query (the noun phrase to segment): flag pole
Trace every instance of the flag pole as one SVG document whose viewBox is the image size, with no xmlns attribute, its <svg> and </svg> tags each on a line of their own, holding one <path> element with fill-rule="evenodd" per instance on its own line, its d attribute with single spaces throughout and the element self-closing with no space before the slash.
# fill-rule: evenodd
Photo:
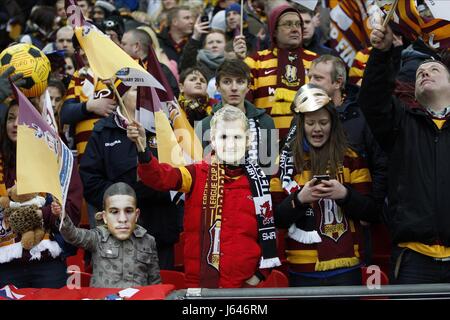
<svg viewBox="0 0 450 320">
<path fill-rule="evenodd" d="M 123 113 L 130 123 L 135 119 L 133 118 L 135 117 L 131 118 L 124 104 L 123 100 L 114 84 L 113 78 L 112 81 L 111 85 L 110 83 L 109 86 L 110 88 L 114 93 L 116 97 L 119 104 L 120 109 L 122 113 Z M 145 148 L 140 141 L 141 140 L 137 140 L 138 145 L 141 150 L 145 150 Z"/>
<path fill-rule="evenodd" d="M 391 19 L 396 9 L 398 4 L 398 0 L 395 0 L 395 1 L 392 6 L 391 9 L 387 15 L 383 23 L 383 27 L 385 28 Z"/>
<path fill-rule="evenodd" d="M 243 19 L 244 15 L 244 0 L 241 0 L 240 13 L 240 33 L 241 37 L 243 34 L 243 29 L 244 17 Z"/>
</svg>

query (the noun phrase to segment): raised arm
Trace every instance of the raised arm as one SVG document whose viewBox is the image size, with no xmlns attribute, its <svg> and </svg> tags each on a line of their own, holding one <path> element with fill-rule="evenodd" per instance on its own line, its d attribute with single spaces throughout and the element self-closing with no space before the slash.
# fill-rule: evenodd
<svg viewBox="0 0 450 320">
<path fill-rule="evenodd" d="M 63 223 L 60 231 L 65 241 L 75 246 L 80 247 L 92 252 L 96 251 L 96 246 L 98 239 L 96 231 L 92 230 L 84 229 L 75 227 L 70 217 L 66 215 L 63 221 Z M 51 204 L 51 208 L 52 214 L 56 217 L 55 226 L 58 227 L 60 223 L 61 207 L 56 201 Z"/>
<path fill-rule="evenodd" d="M 144 184 L 158 191 L 178 191 L 188 193 L 191 191 L 191 187 L 194 185 L 195 173 L 193 166 L 174 168 L 169 164 L 161 163 L 154 157 L 152 155 L 148 147 L 146 149 L 147 143 L 145 133 L 145 129 L 137 122 L 135 121 L 127 126 L 127 135 L 136 145 L 138 152 L 138 176 Z"/>
<path fill-rule="evenodd" d="M 389 27 L 384 28 L 380 24 L 373 29 L 370 37 L 373 48 L 366 66 L 359 95 L 358 102 L 365 116 L 375 138 L 383 150 L 389 152 L 395 141 L 397 130 L 401 125 L 402 120 L 404 116 L 404 106 L 399 103 L 393 96 L 395 84 L 395 72 L 396 68 L 395 63 L 392 45 L 393 36 L 392 31 Z"/>
</svg>

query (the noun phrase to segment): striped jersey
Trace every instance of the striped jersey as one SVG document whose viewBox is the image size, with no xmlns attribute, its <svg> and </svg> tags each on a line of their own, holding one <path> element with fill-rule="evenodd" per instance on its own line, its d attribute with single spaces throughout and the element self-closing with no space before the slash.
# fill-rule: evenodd
<svg viewBox="0 0 450 320">
<path fill-rule="evenodd" d="M 370 193 L 371 189 L 371 176 L 366 164 L 365 160 L 356 153 L 349 149 L 344 158 L 341 177 L 337 180 L 344 180 L 340 182 L 349 185 L 355 190 L 361 194 L 366 195 Z M 318 262 L 318 257 L 317 244 L 306 244 L 298 242 L 290 238 L 286 238 L 286 255 L 290 270 L 297 272 L 312 272 L 317 271 L 316 266 Z M 361 252 L 360 226 L 359 221 L 355 221 L 347 217 L 349 228 L 353 238 L 353 249 L 352 247 L 354 265 L 359 264 Z M 274 202 L 278 202 L 287 196 L 282 188 L 279 177 L 272 177 L 270 187 Z M 295 175 L 294 179 L 299 186 L 303 186 L 312 179 L 312 173 L 307 169 L 302 172 Z M 326 271 L 344 267 L 352 267 L 349 265 L 339 265 L 340 259 L 336 259 L 331 263 L 326 265 Z M 320 225 L 316 225 L 316 228 L 323 238 L 324 235 Z M 324 231 L 333 227 L 337 229 L 338 225 L 325 225 Z M 315 214 L 325 216 L 322 213 Z M 319 207 L 318 205 L 315 210 Z"/>
<path fill-rule="evenodd" d="M 284 137 L 291 123 L 292 118 L 291 105 L 298 90 L 304 83 L 300 83 L 296 86 L 289 90 L 284 88 L 277 91 L 277 69 L 284 67 L 278 65 L 277 48 L 259 51 L 253 55 L 246 58 L 245 61 L 251 70 L 251 89 L 248 97 L 256 107 L 265 109 L 267 113 L 273 118 L 276 128 L 280 129 L 280 138 Z M 306 76 L 309 70 L 311 63 L 318 55 L 313 52 L 306 50 L 301 50 L 301 57 L 305 71 L 305 80 L 306 84 L 308 81 Z"/>
<path fill-rule="evenodd" d="M 94 77 L 91 72 L 81 75 L 78 69 L 72 77 L 66 95 L 64 99 L 64 103 L 86 103 L 89 99 L 108 98 L 114 98 L 114 94 L 105 84 Z M 102 117 L 94 113 L 89 112 L 86 118 L 75 125 L 75 142 L 78 156 L 78 160 L 80 160 L 85 151 L 86 146 L 95 124 Z M 120 95 L 126 91 L 125 87 L 118 78 L 114 83 Z"/>
</svg>

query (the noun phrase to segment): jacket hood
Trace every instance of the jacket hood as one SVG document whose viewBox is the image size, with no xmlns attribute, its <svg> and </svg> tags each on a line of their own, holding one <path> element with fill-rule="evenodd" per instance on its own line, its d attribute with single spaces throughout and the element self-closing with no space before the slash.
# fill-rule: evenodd
<svg viewBox="0 0 450 320">
<path fill-rule="evenodd" d="M 411 45 L 402 51 L 401 55 L 403 60 L 419 59 L 424 60 L 422 59 L 427 59 L 431 58 L 431 55 L 428 54 L 417 50 Z"/>
<path fill-rule="evenodd" d="M 277 23 L 281 15 L 287 12 L 292 12 L 297 13 L 301 21 L 302 27 L 303 25 L 303 20 L 302 20 L 300 12 L 295 8 L 288 4 L 283 4 L 281 5 L 276 7 L 270 12 L 269 21 L 269 31 L 271 35 L 271 42 L 273 47 L 276 47 L 276 43 L 275 34 Z"/>
<path fill-rule="evenodd" d="M 339 112 L 343 112 L 351 106 L 353 105 L 357 105 L 357 100 L 359 92 L 359 87 L 356 85 L 348 83 L 345 88 L 345 99 L 343 103 L 340 107 L 337 108 Z"/>
</svg>

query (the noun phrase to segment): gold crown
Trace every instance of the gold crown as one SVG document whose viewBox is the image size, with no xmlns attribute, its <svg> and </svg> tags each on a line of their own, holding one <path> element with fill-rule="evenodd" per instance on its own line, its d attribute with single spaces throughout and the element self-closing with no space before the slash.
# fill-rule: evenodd
<svg viewBox="0 0 450 320">
<path fill-rule="evenodd" d="M 323 89 L 306 84 L 300 88 L 298 93 L 294 101 L 294 112 L 299 113 L 312 112 L 317 110 L 323 107 L 329 103 L 331 99 Z"/>
</svg>

